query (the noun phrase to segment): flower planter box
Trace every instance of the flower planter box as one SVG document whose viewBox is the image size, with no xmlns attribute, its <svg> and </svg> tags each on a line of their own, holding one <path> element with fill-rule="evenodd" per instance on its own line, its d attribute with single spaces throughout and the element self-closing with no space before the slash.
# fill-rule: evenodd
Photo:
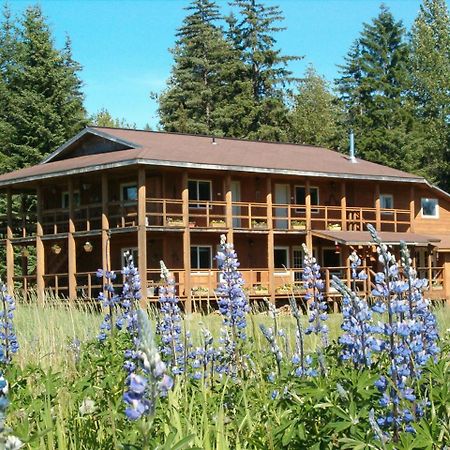
<svg viewBox="0 0 450 450">
<path fill-rule="evenodd" d="M 306 229 L 306 225 L 294 225 L 296 224 L 292 225 L 292 229 L 296 230 L 300 230 L 305 231 Z"/>
<path fill-rule="evenodd" d="M 330 224 L 332 225 L 328 225 L 327 229 L 331 231 L 341 231 L 342 229 L 341 225 L 337 224 Z"/>
<path fill-rule="evenodd" d="M 267 229 L 267 223 L 263 222 L 259 223 L 253 223 L 252 226 L 253 229 Z"/>
<path fill-rule="evenodd" d="M 214 228 L 226 228 L 226 223 L 224 222 L 210 222 L 210 226 Z"/>
<path fill-rule="evenodd" d="M 181 220 L 167 220 L 166 224 L 170 227 L 182 227 L 184 226 L 184 222 Z"/>
</svg>

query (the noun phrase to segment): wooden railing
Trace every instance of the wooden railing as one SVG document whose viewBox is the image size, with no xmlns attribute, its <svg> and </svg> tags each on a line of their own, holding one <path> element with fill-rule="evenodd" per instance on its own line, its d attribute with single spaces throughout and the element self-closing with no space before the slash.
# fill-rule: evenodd
<svg viewBox="0 0 450 450">
<path fill-rule="evenodd" d="M 380 231 L 405 232 L 410 228 L 410 211 L 405 209 L 381 209 L 361 207 L 347 207 L 344 216 L 340 206 L 312 205 L 310 228 L 314 230 L 328 230 L 326 229 L 357 231 L 365 230 L 368 223 L 372 224 Z M 275 230 L 304 231 L 308 228 L 305 205 L 285 204 L 273 204 L 272 208 L 273 224 L 267 222 L 267 203 L 249 202 L 232 202 L 230 221 L 233 228 L 251 230 L 266 230 L 272 226 Z M 184 227 L 183 204 L 182 199 L 168 199 L 146 198 L 146 222 L 148 227 Z M 227 228 L 227 205 L 225 201 L 190 201 L 188 222 L 192 228 Z M 137 202 L 126 202 L 114 201 L 108 203 L 108 215 L 110 228 L 121 228 L 137 226 Z M 74 223 L 76 231 L 88 231 L 101 229 L 101 220 L 102 208 L 100 202 L 76 207 L 74 211 Z M 43 210 L 43 234 L 59 234 L 68 232 L 69 210 L 62 208 Z M 27 216 L 27 220 L 15 219 L 13 225 L 14 237 L 26 237 L 35 235 L 35 217 Z M 6 218 L 0 218 L 0 238 L 6 227 Z"/>
</svg>

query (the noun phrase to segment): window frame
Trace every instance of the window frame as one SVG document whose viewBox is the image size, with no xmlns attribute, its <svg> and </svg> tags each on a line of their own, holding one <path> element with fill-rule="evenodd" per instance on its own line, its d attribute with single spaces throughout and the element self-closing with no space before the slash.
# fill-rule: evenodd
<svg viewBox="0 0 450 450">
<path fill-rule="evenodd" d="M 318 204 L 314 205 L 311 202 L 311 213 L 318 214 L 320 209 L 316 208 L 312 208 L 314 206 L 320 206 L 320 190 L 319 186 L 310 186 L 310 194 L 314 188 L 317 192 L 317 203 Z M 305 189 L 305 199 L 306 197 L 306 186 L 304 185 L 294 185 L 294 196 L 295 204 L 299 204 L 297 202 L 297 188 L 301 188 Z M 305 208 L 296 208 L 294 212 L 299 213 L 306 212 L 306 206 L 305 204 Z"/>
<path fill-rule="evenodd" d="M 197 271 L 208 270 L 210 271 L 212 268 L 213 263 L 212 250 L 212 245 L 191 245 L 190 248 L 190 257 L 192 253 L 192 249 L 194 248 L 198 249 L 199 248 L 208 248 L 209 252 L 209 255 L 210 263 L 209 267 L 205 268 L 196 267 L 196 268 L 191 267 L 191 270 L 194 274 L 196 270 Z M 200 261 L 199 258 L 199 253 L 197 252 L 197 265 L 198 267 Z"/>
<path fill-rule="evenodd" d="M 380 197 L 380 208 L 381 210 L 386 209 L 395 209 L 394 206 L 394 195 L 392 194 L 380 194 L 379 199 Z M 390 198 L 392 208 L 383 208 L 382 203 L 382 198 Z M 393 214 L 393 211 L 381 211 L 382 214 L 391 215 Z"/>
<path fill-rule="evenodd" d="M 137 204 L 138 200 L 138 187 L 136 182 L 127 182 L 125 183 L 121 183 L 120 186 L 120 200 L 122 204 L 128 205 L 133 204 Z M 136 189 L 136 200 L 126 200 L 124 197 L 124 188 L 128 188 L 129 187 L 135 187 Z"/>
<path fill-rule="evenodd" d="M 439 219 L 439 200 L 438 198 L 428 197 L 421 197 L 421 210 L 420 208 L 421 214 L 421 218 L 428 219 Z M 436 201 L 436 205 L 435 208 L 436 214 L 434 215 L 425 215 L 423 209 L 423 203 L 424 199 L 426 201 L 432 200 Z"/>
<path fill-rule="evenodd" d="M 207 200 L 202 200 L 198 198 L 197 199 L 189 199 L 189 208 L 200 209 L 206 209 L 206 205 L 199 204 L 197 203 L 193 203 L 196 201 L 200 201 L 204 202 L 208 201 L 212 201 L 212 180 L 198 179 L 188 179 L 188 195 L 189 193 L 189 183 L 191 182 L 195 182 L 196 184 L 196 191 L 197 197 L 199 197 L 199 183 L 208 183 L 209 185 L 209 199 Z M 212 208 L 212 205 L 209 205 L 209 208 Z"/>
<path fill-rule="evenodd" d="M 290 247 L 288 246 L 274 246 L 274 275 L 283 276 L 287 276 L 285 275 L 289 273 L 290 265 L 291 267 L 290 260 L 291 256 Z M 285 250 L 286 252 L 286 263 L 285 268 L 279 267 L 275 267 L 275 251 L 277 250 Z"/>
<path fill-rule="evenodd" d="M 70 202 L 69 195 L 69 191 L 63 191 L 61 194 L 61 208 L 64 209 L 69 209 L 69 200 Z M 73 191 L 74 198 L 74 207 L 76 208 L 80 206 L 81 204 L 81 198 L 80 189 L 79 191 L 78 189 Z M 65 199 L 67 195 L 67 205 L 65 205 Z M 76 195 L 78 195 L 78 201 L 75 200 L 76 199 Z"/>
</svg>

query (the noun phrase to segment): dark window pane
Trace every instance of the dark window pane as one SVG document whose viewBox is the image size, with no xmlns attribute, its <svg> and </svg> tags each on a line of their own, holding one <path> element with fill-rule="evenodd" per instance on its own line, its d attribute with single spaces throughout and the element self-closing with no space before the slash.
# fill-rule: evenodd
<svg viewBox="0 0 450 450">
<path fill-rule="evenodd" d="M 306 192 L 304 187 L 296 187 L 296 204 L 300 205 L 304 205 L 306 202 Z"/>
<path fill-rule="evenodd" d="M 211 267 L 210 248 L 208 247 L 199 247 L 199 262 L 200 268 L 204 268 L 208 269 Z"/>
<path fill-rule="evenodd" d="M 319 204 L 318 193 L 318 188 L 310 188 L 311 204 L 312 205 L 317 205 Z"/>
<path fill-rule="evenodd" d="M 137 199 L 137 186 L 124 186 L 123 189 L 123 200 L 126 201 L 136 201 Z"/>
<path fill-rule="evenodd" d="M 274 249 L 274 264 L 275 268 L 281 268 L 288 267 L 287 254 L 287 249 Z"/>
<path fill-rule="evenodd" d="M 191 267 L 192 269 L 196 269 L 198 268 L 197 255 L 197 247 L 191 247 Z"/>
<path fill-rule="evenodd" d="M 192 200 L 198 200 L 197 195 L 197 182 L 195 181 L 189 180 L 188 183 L 189 199 Z"/>
<path fill-rule="evenodd" d="M 208 182 L 203 182 L 199 181 L 198 190 L 199 188 L 199 200 L 205 200 L 203 201 L 211 200 L 210 195 L 210 183 Z"/>
</svg>

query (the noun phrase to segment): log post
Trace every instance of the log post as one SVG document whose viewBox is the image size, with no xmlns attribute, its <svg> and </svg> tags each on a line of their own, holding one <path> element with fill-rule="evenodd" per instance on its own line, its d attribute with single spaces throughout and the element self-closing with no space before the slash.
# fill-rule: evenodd
<svg viewBox="0 0 450 450">
<path fill-rule="evenodd" d="M 67 254 L 68 262 L 68 292 L 69 300 L 75 300 L 77 295 L 76 289 L 77 283 L 76 276 L 77 266 L 76 262 L 77 258 L 76 251 L 76 244 L 74 235 L 75 231 L 75 225 L 74 218 L 75 211 L 73 178 L 69 178 L 68 183 L 69 209 L 68 234 L 68 256 Z"/>
<path fill-rule="evenodd" d="M 13 234 L 13 228 L 12 205 L 12 192 L 10 188 L 8 188 L 7 193 L 7 224 L 5 246 L 6 244 L 6 278 L 8 293 L 13 296 L 14 288 L 14 251 L 12 242 Z"/>
<path fill-rule="evenodd" d="M 109 247 L 110 243 L 110 233 L 108 213 L 109 196 L 108 189 L 108 177 L 107 173 L 102 173 L 101 181 L 102 203 L 102 218 L 101 222 L 102 230 L 101 238 L 102 252 L 102 269 L 104 273 L 111 270 L 110 255 L 110 251 Z M 103 286 L 106 282 L 106 279 L 107 278 L 103 277 Z"/>
<path fill-rule="evenodd" d="M 310 181 L 308 178 L 305 183 L 305 196 L 306 218 L 306 245 L 312 255 L 313 250 L 312 237 L 312 223 L 311 202 L 311 198 Z"/>
<path fill-rule="evenodd" d="M 233 243 L 233 221 L 232 204 L 233 198 L 232 200 L 231 179 L 231 174 L 228 173 L 225 179 L 225 190 L 226 212 L 226 218 L 227 236 L 227 240 L 229 243 Z"/>
<path fill-rule="evenodd" d="M 414 234 L 415 226 L 415 192 L 414 185 L 410 185 L 410 198 L 409 202 L 410 218 L 410 222 L 409 231 Z"/>
<path fill-rule="evenodd" d="M 187 171 L 184 171 L 182 177 L 182 208 L 184 228 L 183 233 L 183 265 L 185 273 L 185 280 L 184 287 L 186 299 L 185 310 L 188 314 L 192 312 L 191 283 L 191 276 L 190 243 L 189 210 L 189 200 L 188 177 Z"/>
<path fill-rule="evenodd" d="M 341 185 L 341 227 L 343 231 L 347 231 L 347 211 L 346 186 L 346 182 L 342 180 Z"/>
<path fill-rule="evenodd" d="M 381 230 L 381 210 L 380 189 L 380 184 L 376 182 L 375 191 L 375 203 L 376 225 L 376 229 L 379 233 Z"/>
<path fill-rule="evenodd" d="M 268 235 L 267 245 L 268 259 L 269 283 L 270 301 L 275 304 L 275 284 L 274 269 L 275 271 L 274 262 L 274 241 L 273 218 L 273 209 L 272 186 L 272 181 L 270 177 L 267 177 L 266 192 L 267 217 Z"/>
<path fill-rule="evenodd" d="M 138 172 L 138 234 L 137 238 L 138 242 L 138 269 L 140 277 L 141 287 L 141 307 L 145 308 L 147 304 L 147 253 L 146 206 L 146 176 L 145 167 L 139 167 Z"/>
<path fill-rule="evenodd" d="M 45 282 L 44 278 L 45 272 L 45 252 L 44 245 L 42 240 L 43 232 L 42 204 L 43 200 L 42 194 L 42 190 L 41 186 L 37 186 L 37 212 L 36 235 L 36 272 L 37 294 L 37 298 L 39 303 L 44 303 L 45 299 Z"/>
</svg>

